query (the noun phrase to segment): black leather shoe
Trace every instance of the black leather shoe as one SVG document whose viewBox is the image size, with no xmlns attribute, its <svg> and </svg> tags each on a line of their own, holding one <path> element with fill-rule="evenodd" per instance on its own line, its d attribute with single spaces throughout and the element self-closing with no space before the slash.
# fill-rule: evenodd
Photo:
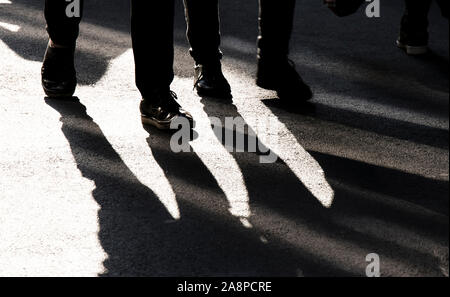
<svg viewBox="0 0 450 297">
<path fill-rule="evenodd" d="M 279 99 L 299 102 L 307 101 L 311 99 L 313 95 L 310 88 L 303 80 L 296 70 L 293 62 L 287 59 L 278 62 L 272 61 L 266 61 L 262 59 L 258 60 L 257 85 L 262 88 L 276 91 Z"/>
<path fill-rule="evenodd" d="M 151 97 L 143 98 L 140 104 L 140 108 L 142 123 L 145 125 L 150 125 L 162 130 L 167 130 L 171 129 L 171 123 L 175 120 L 181 117 L 187 119 L 192 130 L 194 124 L 192 115 L 186 111 L 182 109 L 176 100 L 177 98 L 176 94 L 169 90 L 165 91 L 157 91 L 152 94 Z"/>
<path fill-rule="evenodd" d="M 74 48 L 55 48 L 48 46 L 45 55 L 41 71 L 42 79 L 42 86 L 45 92 L 48 97 L 70 97 L 74 94 L 77 83 L 76 73 L 74 63 Z"/>
<path fill-rule="evenodd" d="M 195 80 L 194 87 L 197 91 L 198 95 L 202 97 L 212 97 L 228 99 L 232 98 L 231 88 L 228 82 L 224 76 L 222 71 L 220 62 L 212 64 L 196 65 L 195 68 Z"/>
</svg>

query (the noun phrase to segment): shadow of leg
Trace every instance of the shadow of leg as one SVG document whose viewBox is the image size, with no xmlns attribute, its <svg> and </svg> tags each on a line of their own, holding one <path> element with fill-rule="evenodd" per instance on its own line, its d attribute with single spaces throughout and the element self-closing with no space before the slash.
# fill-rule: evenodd
<svg viewBox="0 0 450 297">
<path fill-rule="evenodd" d="M 86 107 L 76 98 L 67 98 L 67 100 L 58 100 L 46 99 L 46 103 L 61 114 L 62 131 L 69 143 L 78 168 L 84 177 L 94 182 L 95 186 L 92 195 L 101 208 L 98 213 L 100 229 L 99 239 L 103 248 L 109 257 L 104 263 L 105 271 L 102 275 L 106 276 L 131 275 L 158 275 L 164 268 L 154 264 L 154 260 L 160 257 L 160 243 L 162 235 L 167 236 L 168 222 L 172 221 L 169 215 L 150 189 L 141 184 L 115 151 L 103 134 L 100 128 L 86 112 Z"/>
<path fill-rule="evenodd" d="M 226 197 L 215 178 L 195 152 L 174 154 L 170 149 L 171 134 L 166 133 L 150 127 L 145 129 L 149 132 L 148 142 L 154 157 L 164 171 L 176 194 L 178 203 L 183 210 L 181 214 L 181 222 L 183 226 L 191 226 L 187 230 L 182 228 L 176 236 L 180 245 L 173 248 L 177 250 L 182 250 L 186 258 L 192 258 L 191 269 L 195 269 L 197 275 L 220 276 L 295 276 L 298 266 L 302 265 L 301 256 L 290 254 L 288 257 L 282 248 L 276 248 L 261 241 L 256 230 L 244 228 L 238 219 L 229 213 L 229 205 Z M 224 177 L 230 174 L 223 172 Z"/>
</svg>

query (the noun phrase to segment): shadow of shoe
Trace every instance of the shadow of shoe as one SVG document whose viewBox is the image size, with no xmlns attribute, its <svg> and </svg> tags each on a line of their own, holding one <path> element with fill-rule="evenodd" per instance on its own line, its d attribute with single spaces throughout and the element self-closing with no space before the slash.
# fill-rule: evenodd
<svg viewBox="0 0 450 297">
<path fill-rule="evenodd" d="M 261 100 L 264 104 L 270 108 L 276 108 L 281 109 L 288 112 L 301 115 L 314 115 L 316 111 L 316 106 L 314 103 L 308 102 L 293 102 L 281 100 L 277 98 L 273 98 L 275 99 L 263 99 Z"/>
</svg>

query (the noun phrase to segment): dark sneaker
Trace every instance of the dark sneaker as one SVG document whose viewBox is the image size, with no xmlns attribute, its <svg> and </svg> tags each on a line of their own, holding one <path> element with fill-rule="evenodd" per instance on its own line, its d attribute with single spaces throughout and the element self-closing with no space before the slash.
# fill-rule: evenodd
<svg viewBox="0 0 450 297">
<path fill-rule="evenodd" d="M 224 76 L 222 71 L 220 62 L 212 64 L 198 65 L 195 66 L 195 80 L 194 87 L 197 91 L 198 95 L 202 97 L 212 97 L 228 99 L 232 98 L 231 92 L 231 88 L 228 82 Z"/>
<path fill-rule="evenodd" d="M 285 100 L 301 102 L 310 100 L 313 95 L 310 88 L 303 80 L 296 70 L 293 62 L 287 59 L 279 62 L 267 61 L 260 59 L 258 63 L 257 81 L 256 82 L 259 87 L 270 90 L 276 91 L 279 98 Z"/>
<path fill-rule="evenodd" d="M 55 48 L 48 46 L 45 54 L 41 71 L 42 79 L 42 86 L 45 92 L 48 97 L 70 97 L 74 94 L 77 83 L 76 73 L 74 63 L 74 56 L 75 48 Z"/>
<path fill-rule="evenodd" d="M 181 108 L 177 101 L 176 102 L 177 97 L 175 93 L 171 91 L 157 91 L 159 92 L 154 92 L 151 98 L 143 98 L 140 104 L 140 108 L 142 123 L 145 125 L 150 125 L 162 130 L 167 130 L 171 129 L 171 123 L 180 118 L 181 117 L 187 119 L 190 125 L 190 128 L 193 128 L 193 118 L 191 114 Z"/>
</svg>

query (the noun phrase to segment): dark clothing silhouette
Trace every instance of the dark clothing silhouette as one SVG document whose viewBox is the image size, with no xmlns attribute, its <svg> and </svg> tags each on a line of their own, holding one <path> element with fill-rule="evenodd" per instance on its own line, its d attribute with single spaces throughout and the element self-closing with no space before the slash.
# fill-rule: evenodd
<svg viewBox="0 0 450 297">
<path fill-rule="evenodd" d="M 207 64 L 211 61 L 215 62 L 223 56 L 220 50 L 220 29 L 219 4 L 219 0 L 184 0 L 186 8 L 186 17 L 188 25 L 187 36 L 191 46 L 191 55 L 198 64 Z M 259 27 L 258 48 L 260 56 L 272 60 L 286 59 L 289 52 L 289 44 L 293 26 L 295 5 L 295 0 L 285 0 L 281 1 L 265 0 L 260 0 Z"/>
<path fill-rule="evenodd" d="M 168 89 L 174 77 L 173 67 L 174 53 L 173 31 L 174 27 L 174 0 L 153 1 L 131 0 L 131 31 L 136 71 L 136 84 L 143 97 L 151 98 L 155 91 Z M 205 7 L 209 11 L 218 9 L 218 4 L 210 0 L 185 0 L 187 18 L 191 21 L 188 33 L 190 42 L 196 50 L 191 52 L 196 61 L 218 60 L 222 55 L 218 49 L 220 41 L 219 24 L 217 13 L 210 15 L 204 13 Z M 74 47 L 79 33 L 79 26 L 82 16 L 69 18 L 66 14 L 67 6 L 72 3 L 62 0 L 45 0 L 45 16 L 47 23 L 47 30 L 50 38 L 55 44 L 68 47 Z M 81 14 L 83 10 L 83 0 L 79 0 Z M 215 37 L 212 39 L 203 39 L 204 34 Z"/>
<path fill-rule="evenodd" d="M 428 40 L 428 24 L 429 26 L 428 16 L 431 6 L 433 0 L 405 0 L 405 11 L 404 15 L 402 19 L 402 31 L 406 34 L 411 35 L 416 38 L 417 34 L 421 39 Z M 449 6 L 449 0 L 436 0 L 441 9 L 442 13 L 444 17 L 448 18 Z"/>
<path fill-rule="evenodd" d="M 260 58 L 276 61 L 286 59 L 289 53 L 289 45 L 293 27 L 296 0 L 290 0 L 277 1 L 269 0 L 259 0 L 259 26 L 258 49 L 258 54 Z"/>
<path fill-rule="evenodd" d="M 219 5 L 219 1 L 211 0 L 184 0 L 186 20 L 188 25 L 187 33 L 187 37 L 191 47 L 190 52 L 196 63 L 197 64 L 213 64 L 222 58 L 222 54 L 219 48 L 221 40 L 220 30 Z"/>
</svg>

